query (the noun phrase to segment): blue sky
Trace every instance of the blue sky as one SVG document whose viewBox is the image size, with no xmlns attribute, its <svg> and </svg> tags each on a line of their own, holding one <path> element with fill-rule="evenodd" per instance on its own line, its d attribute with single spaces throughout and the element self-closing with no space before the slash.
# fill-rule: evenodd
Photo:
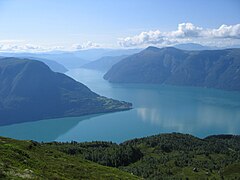
<svg viewBox="0 0 240 180">
<path fill-rule="evenodd" d="M 240 24 L 240 0 L 154 0 L 0 0 L 0 22 L 1 26 L 0 35 L 0 46 L 8 45 L 8 47 L 14 46 L 29 45 L 45 47 L 75 47 L 79 48 L 98 47 L 133 47 L 144 46 L 152 44 L 159 46 L 179 42 L 186 42 L 190 41 L 208 44 L 221 42 L 222 34 L 226 34 L 225 31 L 230 31 L 228 26 L 233 26 L 230 33 L 230 39 L 227 34 L 223 37 L 227 38 L 226 43 L 238 43 L 240 36 L 240 27 L 234 25 Z M 189 36 L 184 32 L 173 32 L 178 30 L 178 26 L 182 23 L 192 23 L 190 24 L 184 24 L 181 26 L 189 32 L 189 29 L 193 30 L 201 31 L 198 38 Z M 227 25 L 216 35 L 212 35 L 216 32 L 206 34 L 209 30 L 216 30 L 224 24 Z M 204 41 L 199 41 L 201 36 L 205 36 Z M 185 33 L 184 38 L 181 33 Z"/>
</svg>

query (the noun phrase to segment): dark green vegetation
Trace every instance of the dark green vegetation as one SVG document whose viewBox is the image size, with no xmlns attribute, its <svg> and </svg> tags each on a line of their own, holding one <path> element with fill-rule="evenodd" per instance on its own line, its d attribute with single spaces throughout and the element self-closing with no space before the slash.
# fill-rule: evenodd
<svg viewBox="0 0 240 180">
<path fill-rule="evenodd" d="M 109 70 L 113 65 L 117 63 L 124 58 L 128 57 L 125 55 L 121 55 L 123 56 L 106 56 L 91 62 L 82 66 L 82 68 L 91 69 L 97 70 L 105 72 Z"/>
<path fill-rule="evenodd" d="M 27 121 L 31 121 L 52 118 L 71 116 L 77 116 L 96 113 L 110 112 L 131 109 L 131 103 L 122 102 L 100 96 L 92 91 L 84 85 L 63 74 L 51 71 L 44 63 L 38 61 L 18 59 L 16 58 L 4 58 L 0 60 L 0 125 L 22 122 Z"/>
<path fill-rule="evenodd" d="M 159 49 L 155 47 L 148 47 L 148 48 L 136 54 L 129 56 L 113 66 L 104 76 L 105 79 L 111 82 L 118 83 L 149 83 L 168 84 L 175 85 L 194 86 L 216 88 L 228 90 L 240 90 L 240 49 L 211 50 L 197 51 L 186 51 L 178 49 L 172 47 Z"/>
<path fill-rule="evenodd" d="M 200 177 L 203 178 L 214 178 L 219 179 L 223 177 L 228 178 L 240 177 L 240 136 L 223 135 L 215 136 L 211 136 L 204 139 L 200 139 L 189 135 L 174 133 L 171 134 L 165 134 L 127 141 L 119 145 L 112 143 L 103 142 L 81 143 L 71 142 L 73 143 L 49 143 L 49 145 L 61 151 L 74 156 L 82 157 L 106 166 L 117 167 L 122 170 L 126 171 L 147 179 L 167 179 L 165 178 L 176 179 L 195 179 Z"/>
<path fill-rule="evenodd" d="M 76 157 L 62 152 L 58 150 L 54 147 L 46 144 L 41 144 L 36 142 L 30 141 L 19 141 L 6 138 L 0 137 L 0 178 L 5 180 L 10 179 L 76 179 L 138 179 L 137 177 L 130 174 L 126 172 L 119 170 L 115 168 L 103 166 L 87 160 L 81 157 Z"/>
<path fill-rule="evenodd" d="M 212 178 L 218 179 L 223 178 L 227 179 L 231 178 L 240 177 L 240 136 L 225 135 L 211 136 L 204 139 L 200 139 L 193 136 L 175 133 L 171 134 L 164 134 L 128 141 L 122 144 L 124 146 L 128 146 L 130 145 L 137 149 L 140 149 L 144 156 L 138 161 L 125 167 L 121 167 L 121 169 L 149 179 L 153 179 L 157 177 L 162 177 L 163 179 L 170 178 L 183 179 Z"/>
<path fill-rule="evenodd" d="M 123 179 L 134 178 L 131 174 L 148 179 L 236 179 L 240 178 L 240 136 L 226 135 L 218 135 L 200 139 L 190 135 L 175 133 L 170 134 L 163 134 L 127 141 L 119 145 L 111 142 L 93 142 L 79 143 L 75 142 L 65 143 L 56 142 L 48 143 L 40 143 L 29 141 L 18 141 L 5 138 L 0 138 L 0 176 L 6 178 L 18 177 L 59 178 L 86 178 L 90 179 L 98 177 L 103 178 L 117 177 Z M 104 167 L 100 165 L 116 167 L 120 170 Z M 86 160 L 89 160 L 98 163 L 99 165 L 92 163 Z"/>
</svg>

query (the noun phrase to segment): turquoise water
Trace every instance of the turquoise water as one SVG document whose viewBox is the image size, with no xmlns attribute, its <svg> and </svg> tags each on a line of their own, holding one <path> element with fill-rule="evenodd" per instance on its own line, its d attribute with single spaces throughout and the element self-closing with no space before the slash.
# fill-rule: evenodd
<svg viewBox="0 0 240 180">
<path fill-rule="evenodd" d="M 97 71 L 82 69 L 73 69 L 66 74 L 87 85 L 92 90 L 102 95 L 113 98 L 130 102 L 134 104 L 134 109 L 128 111 L 71 118 L 65 118 L 48 120 L 4 126 L 0 127 L 0 135 L 20 139 L 31 139 L 39 141 L 90 141 L 101 140 L 119 142 L 137 137 L 147 136 L 160 133 L 173 132 L 189 133 L 199 137 L 204 137 L 208 135 L 228 133 L 235 134 L 240 134 L 240 92 L 232 92 L 213 89 L 186 87 L 180 87 L 161 85 L 133 84 L 112 84 L 102 79 L 103 74 Z"/>
</svg>

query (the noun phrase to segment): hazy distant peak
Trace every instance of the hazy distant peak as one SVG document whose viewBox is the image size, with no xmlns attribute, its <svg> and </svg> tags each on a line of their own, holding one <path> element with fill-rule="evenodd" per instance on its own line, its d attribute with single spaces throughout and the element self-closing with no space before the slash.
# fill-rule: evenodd
<svg viewBox="0 0 240 180">
<path fill-rule="evenodd" d="M 146 50 L 155 51 L 161 49 L 159 48 L 154 46 L 150 46 L 145 49 Z"/>
<path fill-rule="evenodd" d="M 208 50 L 217 49 L 216 47 L 204 46 L 200 44 L 194 43 L 185 43 L 181 44 L 178 44 L 173 47 L 184 50 Z"/>
<path fill-rule="evenodd" d="M 148 47 L 142 51 L 145 52 L 153 52 L 162 53 L 160 52 L 167 53 L 174 53 L 183 51 L 174 47 L 166 47 L 160 48 L 152 46 L 150 46 Z"/>
</svg>

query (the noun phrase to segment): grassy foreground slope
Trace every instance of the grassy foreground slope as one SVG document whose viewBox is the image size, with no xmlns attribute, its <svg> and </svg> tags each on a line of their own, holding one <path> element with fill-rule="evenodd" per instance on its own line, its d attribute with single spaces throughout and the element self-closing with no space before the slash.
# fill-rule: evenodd
<svg viewBox="0 0 240 180">
<path fill-rule="evenodd" d="M 79 143 L 75 142 L 63 143 L 59 142 L 43 143 L 39 143 L 31 141 L 19 141 L 6 138 L 0 138 L 0 179 L 36 178 L 43 179 L 136 179 L 198 179 L 240 179 L 240 136 L 230 135 L 220 135 L 210 136 L 202 139 L 186 134 L 172 133 L 170 134 L 163 134 L 142 138 L 130 140 L 120 144 L 109 142 L 91 142 Z"/>
<path fill-rule="evenodd" d="M 137 179 L 136 177 L 126 172 L 110 167 L 102 166 L 84 159 L 80 157 L 75 157 L 59 151 L 51 146 L 30 141 L 20 141 L 7 138 L 0 137 L 0 179 Z"/>
</svg>

